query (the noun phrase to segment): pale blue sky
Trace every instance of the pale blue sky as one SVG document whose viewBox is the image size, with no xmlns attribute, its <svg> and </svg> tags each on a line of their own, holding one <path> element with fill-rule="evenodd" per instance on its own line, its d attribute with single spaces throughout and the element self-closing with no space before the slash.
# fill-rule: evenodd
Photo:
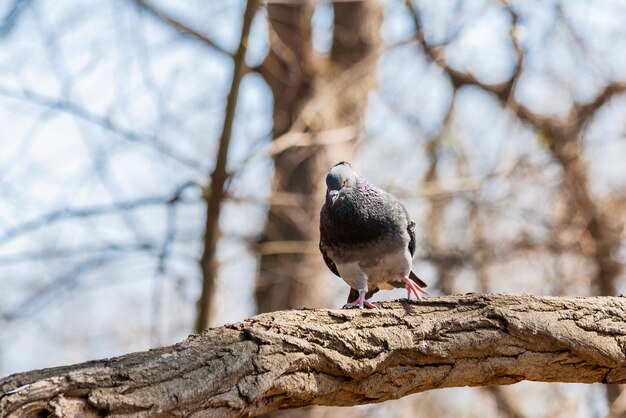
<svg viewBox="0 0 626 418">
<path fill-rule="evenodd" d="M 138 11 L 129 0 L 79 2 L 38 0 L 26 8 L 13 31 L 0 37 L 0 346 L 0 374 L 106 357 L 178 341 L 192 331 L 200 275 L 197 266 L 205 212 L 196 189 L 187 190 L 174 218 L 178 240 L 167 249 L 171 255 L 164 271 L 158 271 L 163 239 L 168 228 L 168 213 L 161 205 L 87 218 L 78 223 L 61 221 L 9 240 L 6 231 L 45 214 L 70 208 L 86 208 L 145 197 L 167 196 L 189 179 L 206 185 L 221 125 L 232 68 L 229 59 Z M 452 100 L 452 90 L 441 70 L 426 61 L 415 43 L 385 51 L 377 65 L 378 85 L 370 95 L 356 168 L 371 181 L 400 194 L 423 231 L 429 204 L 420 196 L 426 163 L 424 141 L 440 132 L 442 119 Z M 624 23 L 626 4 L 619 1 L 566 1 L 562 7 L 580 37 L 586 40 L 586 50 L 572 45 L 572 36 L 556 21 L 554 2 L 534 1 L 512 2 L 522 18 L 516 31 L 527 52 L 526 71 L 515 91 L 519 100 L 538 112 L 562 115 L 574 100 L 589 100 L 605 81 L 626 73 Z M 439 172 L 443 186 L 453 189 L 469 177 L 506 169 L 523 154 L 533 167 L 547 167 L 541 178 L 523 177 L 523 181 L 493 180 L 480 193 L 494 201 L 494 240 L 529 228 L 538 238 L 546 235 L 541 226 L 527 224 L 525 216 L 530 209 L 547 215 L 553 206 L 537 190 L 549 189 L 558 177 L 534 133 L 502 111 L 496 99 L 474 88 L 465 88 L 455 98 L 454 122 L 446 133 Z M 265 149 L 271 128 L 271 94 L 259 75 L 251 74 L 243 79 L 228 168 L 240 168 L 230 190 L 240 200 L 226 203 L 221 221 L 225 235 L 219 246 L 220 272 L 216 324 L 240 320 L 254 313 L 252 293 L 257 264 L 246 243 L 261 232 L 273 168 Z M 490 83 L 504 80 L 511 74 L 513 53 L 508 40 L 509 18 L 496 1 L 443 2 L 419 1 L 429 42 L 441 42 L 456 30 L 461 34 L 445 53 L 449 63 Z M 594 191 L 603 196 L 624 188 L 626 101 L 621 97 L 605 107 L 589 129 L 587 150 Z M 193 2 L 158 1 L 167 12 L 202 31 L 231 52 L 237 47 L 243 1 Z M 527 259 L 525 264 L 495 266 L 493 270 L 513 279 L 493 282 L 494 291 L 549 293 L 542 270 Z M 401 1 L 386 1 L 383 39 L 388 46 L 408 40 L 415 28 Z M 251 66 L 260 63 L 268 50 L 265 14 L 261 11 L 254 22 L 247 60 Z M 314 45 L 321 54 L 329 49 L 333 9 L 323 3 L 314 15 Z M 462 246 L 468 233 L 465 203 L 457 201 L 450 210 L 451 247 Z M 336 296 L 335 308 L 343 302 L 348 287 L 329 273 L 323 280 Z M 477 278 L 469 271 L 460 271 L 456 292 L 474 291 Z M 431 284 L 436 274 L 431 265 L 415 261 L 420 275 Z M 459 172 L 457 155 L 463 151 L 469 160 L 464 172 Z M 400 290 L 376 296 L 387 299 L 405 296 Z M 525 270 L 525 278 L 514 277 L 521 265 Z M 24 251 L 37 257 L 16 260 Z M 77 255 L 55 256 L 66 249 Z M 6 13 L 7 3 L 0 7 L 0 17 Z"/>
</svg>

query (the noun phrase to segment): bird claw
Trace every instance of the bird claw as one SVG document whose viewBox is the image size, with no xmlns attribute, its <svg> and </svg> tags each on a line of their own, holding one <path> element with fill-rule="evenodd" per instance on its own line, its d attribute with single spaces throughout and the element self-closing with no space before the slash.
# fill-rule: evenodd
<svg viewBox="0 0 626 418">
<path fill-rule="evenodd" d="M 363 309 L 364 307 L 368 309 L 372 309 L 376 307 L 371 303 L 365 299 L 365 297 L 366 291 L 362 290 L 359 290 L 359 295 L 358 297 L 355 301 L 347 303 L 343 306 L 343 309 L 349 309 L 354 308 Z"/>
<path fill-rule="evenodd" d="M 375 305 L 366 300 L 361 301 L 360 303 L 358 299 L 357 300 L 353 302 L 347 303 L 343 306 L 343 309 L 351 309 L 356 308 L 361 309 L 365 308 L 370 309 L 374 309 Z"/>
<path fill-rule="evenodd" d="M 413 280 L 408 277 L 404 277 L 403 280 L 405 284 L 405 288 L 407 291 L 407 299 L 410 300 L 411 298 L 411 292 L 415 295 L 417 300 L 419 301 L 423 300 L 419 293 L 425 294 L 424 295 L 428 296 L 428 294 L 423 288 L 416 284 Z"/>
</svg>

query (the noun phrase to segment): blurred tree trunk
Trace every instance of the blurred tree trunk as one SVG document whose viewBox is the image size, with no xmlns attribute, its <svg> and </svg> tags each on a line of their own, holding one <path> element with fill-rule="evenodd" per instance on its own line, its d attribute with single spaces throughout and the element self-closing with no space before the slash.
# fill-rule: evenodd
<svg viewBox="0 0 626 418">
<path fill-rule="evenodd" d="M 287 247 L 298 252 L 261 251 L 255 296 L 259 313 L 289 308 L 328 306 L 328 297 L 321 285 L 320 276 L 326 273 L 317 249 L 318 215 L 323 196 L 325 174 L 330 165 L 353 156 L 357 132 L 366 106 L 367 95 L 373 83 L 372 63 L 380 43 L 381 8 L 378 2 L 333 3 L 334 17 L 333 42 L 330 57 L 321 57 L 313 52 L 311 21 L 314 7 L 310 4 L 267 4 L 271 50 L 259 70 L 271 88 L 274 98 L 273 121 L 273 138 L 284 140 L 291 133 L 306 133 L 311 140 L 304 146 L 290 146 L 274 155 L 275 171 L 267 220 L 260 248 L 270 248 L 272 243 L 285 242 Z M 337 137 L 336 133 L 346 131 L 350 132 L 348 137 Z"/>
</svg>

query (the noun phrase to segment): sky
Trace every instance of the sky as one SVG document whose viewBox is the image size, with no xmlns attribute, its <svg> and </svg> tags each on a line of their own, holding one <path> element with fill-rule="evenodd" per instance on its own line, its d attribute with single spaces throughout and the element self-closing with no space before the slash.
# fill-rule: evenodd
<svg viewBox="0 0 626 418">
<path fill-rule="evenodd" d="M 115 355 L 179 341 L 192 331 L 200 285 L 198 265 L 205 211 L 198 188 L 188 187 L 173 213 L 163 203 L 189 180 L 205 186 L 211 171 L 232 71 L 229 58 L 173 30 L 125 0 L 79 2 L 42 0 L 28 3 L 12 27 L 0 25 L 0 261 L 0 375 Z M 454 93 L 439 67 L 428 64 L 416 45 L 408 42 L 415 28 L 401 1 L 386 1 L 382 34 L 386 48 L 377 65 L 377 86 L 370 95 L 355 166 L 367 179 L 400 195 L 423 230 L 430 205 L 419 193 L 427 162 L 423 144 L 434 135 L 443 134 L 448 151 L 442 155 L 439 173 L 442 186 L 454 189 L 468 179 L 507 171 L 521 154 L 538 167 L 549 161 L 530 129 L 503 112 L 494 98 L 471 87 Z M 626 73 L 623 28 L 626 4 L 619 1 L 567 2 L 513 1 L 521 17 L 515 33 L 528 51 L 525 76 L 514 91 L 519 100 L 537 112 L 564 116 L 574 101 L 590 100 L 604 82 Z M 243 81 L 227 166 L 236 173 L 230 187 L 234 198 L 225 203 L 221 223 L 219 295 L 215 325 L 241 320 L 254 314 L 253 289 L 257 265 L 249 245 L 262 230 L 273 170 L 267 151 L 270 138 L 272 97 L 260 75 L 248 74 Z M 434 44 L 445 42 L 451 33 L 459 35 L 445 53 L 450 66 L 471 72 L 486 83 L 499 83 L 511 75 L 514 53 L 508 40 L 510 17 L 495 1 L 442 2 L 420 1 L 426 36 Z M 591 165 L 594 192 L 606 196 L 625 186 L 622 156 L 625 152 L 626 100 L 622 96 L 605 107 L 587 131 L 586 158 L 602 163 Z M 154 3 L 173 16 L 202 31 L 229 52 L 237 48 L 244 2 L 195 2 L 158 1 Z M 333 9 L 324 2 L 317 7 L 313 21 L 315 49 L 322 55 L 330 50 Z M 246 60 L 250 66 L 260 63 L 269 50 L 265 11 L 255 17 Z M 521 213 L 524 209 L 542 210 L 535 186 L 551 178 L 549 174 L 538 180 L 526 179 L 514 201 Z M 493 291 L 542 291 L 541 274 L 530 271 L 528 281 L 493 282 Z M 72 222 L 67 215 L 136 201 L 153 199 L 119 215 L 108 211 Z M 328 273 L 324 280 L 339 307 L 345 296 L 345 283 Z M 483 192 L 490 198 L 509 196 L 511 184 L 494 181 Z M 462 271 L 456 290 L 463 293 L 475 290 L 476 278 Z M 452 229 L 468 224 L 462 203 L 450 213 Z M 441 134 L 442 119 L 454 100 L 454 124 Z M 432 280 L 436 273 L 428 263 L 415 261 L 421 277 Z M 470 157 L 464 172 L 460 174 L 455 155 L 462 148 Z M 499 226 L 509 232 L 522 224 L 513 212 L 509 222 Z M 562 9 L 572 25 L 567 29 L 555 24 Z M 52 213 L 52 222 L 42 226 L 32 222 Z M 7 15 L 13 3 L 0 4 L 0 19 Z M 391 299 L 405 295 L 400 290 L 375 297 Z M 583 37 L 587 48 L 571 46 L 576 36 Z M 510 274 L 511 266 L 498 266 L 495 274 Z"/>
</svg>

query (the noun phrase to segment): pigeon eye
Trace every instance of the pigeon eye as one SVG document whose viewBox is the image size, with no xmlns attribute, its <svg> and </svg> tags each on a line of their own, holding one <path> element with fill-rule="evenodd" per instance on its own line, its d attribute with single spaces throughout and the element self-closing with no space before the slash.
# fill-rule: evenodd
<svg viewBox="0 0 626 418">
<path fill-rule="evenodd" d="M 342 182 L 342 188 L 344 185 L 345 187 L 347 183 L 347 179 L 343 179 Z"/>
</svg>

